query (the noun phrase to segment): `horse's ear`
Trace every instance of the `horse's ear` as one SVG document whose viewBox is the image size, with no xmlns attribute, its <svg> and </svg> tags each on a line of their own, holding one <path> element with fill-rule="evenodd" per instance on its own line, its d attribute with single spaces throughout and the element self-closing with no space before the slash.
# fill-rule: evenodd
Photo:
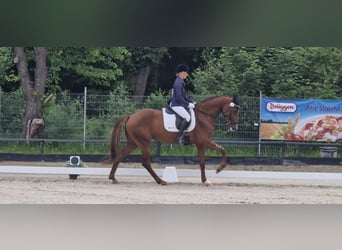
<svg viewBox="0 0 342 250">
<path fill-rule="evenodd" d="M 232 103 L 236 104 L 234 106 L 240 109 L 239 100 L 238 102 L 238 97 L 235 95 L 233 95 Z"/>
<path fill-rule="evenodd" d="M 233 97 L 232 102 L 238 105 L 239 103 L 238 99 L 236 95 L 233 95 Z"/>
</svg>

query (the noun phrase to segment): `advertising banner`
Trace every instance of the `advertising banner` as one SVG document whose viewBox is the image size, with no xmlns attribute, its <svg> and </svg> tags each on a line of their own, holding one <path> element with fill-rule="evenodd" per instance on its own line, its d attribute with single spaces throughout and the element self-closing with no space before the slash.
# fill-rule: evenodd
<svg viewBox="0 0 342 250">
<path fill-rule="evenodd" d="M 317 100 L 313 99 L 301 100 L 294 100 L 267 98 L 263 98 L 261 102 L 261 112 L 260 135 L 260 139 L 265 140 L 279 140 L 302 141 L 342 142 L 342 100 Z"/>
</svg>

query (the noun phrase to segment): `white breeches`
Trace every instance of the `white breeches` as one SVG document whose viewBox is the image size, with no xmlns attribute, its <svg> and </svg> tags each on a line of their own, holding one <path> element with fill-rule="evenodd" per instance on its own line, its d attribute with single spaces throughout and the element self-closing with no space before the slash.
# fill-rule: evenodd
<svg viewBox="0 0 342 250">
<path fill-rule="evenodd" d="M 184 107 L 180 106 L 174 106 L 172 107 L 171 107 L 176 113 L 188 122 L 189 122 L 191 117 L 190 116 L 190 115 L 186 110 Z"/>
</svg>

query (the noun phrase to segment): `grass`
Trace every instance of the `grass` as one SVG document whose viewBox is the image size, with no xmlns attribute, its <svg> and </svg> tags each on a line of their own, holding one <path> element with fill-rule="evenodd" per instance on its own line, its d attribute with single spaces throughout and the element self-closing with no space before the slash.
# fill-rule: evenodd
<svg viewBox="0 0 342 250">
<path fill-rule="evenodd" d="M 52 142 L 46 143 L 42 145 L 38 142 L 32 142 L 28 143 L 24 142 L 7 142 L 5 143 L 1 143 L 0 148 L 0 153 L 12 153 L 35 154 L 42 154 L 40 153 L 49 154 L 108 154 L 108 144 L 87 144 L 84 149 L 82 143 L 62 143 Z"/>
<path fill-rule="evenodd" d="M 71 154 L 107 155 L 109 151 L 109 147 L 108 143 L 88 143 L 84 148 L 82 143 L 50 142 L 43 145 L 38 142 L 32 142 L 28 143 L 24 142 L 1 142 L 0 149 L 0 153 L 11 153 L 34 154 Z M 262 145 L 260 148 L 260 155 L 258 145 L 249 144 L 245 145 L 241 144 L 235 145 L 228 144 L 224 145 L 221 145 L 225 147 L 228 157 L 255 157 L 259 156 L 264 157 L 320 157 L 320 152 L 319 147 L 300 145 L 289 145 L 285 147 L 272 145 Z M 172 145 L 161 144 L 160 153 L 163 156 L 197 156 L 197 148 L 193 145 L 186 146 L 176 145 L 178 144 Z M 212 150 L 206 150 L 205 154 L 209 157 L 217 157 L 221 156 L 219 152 Z M 157 155 L 157 143 L 153 142 L 151 149 L 151 155 Z M 131 154 L 136 155 L 140 155 L 140 150 L 136 149 Z M 339 148 L 337 157 L 341 157 L 341 148 Z"/>
</svg>

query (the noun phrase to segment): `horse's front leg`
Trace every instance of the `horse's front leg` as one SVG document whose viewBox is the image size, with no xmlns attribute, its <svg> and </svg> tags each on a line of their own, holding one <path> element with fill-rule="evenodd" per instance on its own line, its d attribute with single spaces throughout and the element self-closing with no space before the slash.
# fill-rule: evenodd
<svg viewBox="0 0 342 250">
<path fill-rule="evenodd" d="M 142 164 L 145 168 L 150 174 L 158 184 L 163 185 L 167 185 L 167 182 L 161 179 L 155 172 L 152 168 L 151 164 L 150 155 L 150 145 L 149 143 L 145 143 L 147 144 L 143 146 L 141 150 L 142 152 Z"/>
<path fill-rule="evenodd" d="M 215 150 L 221 153 L 222 157 L 221 159 L 221 163 L 219 167 L 216 169 L 216 173 L 218 173 L 224 169 L 225 168 L 227 159 L 226 158 L 226 152 L 224 148 L 224 147 L 221 146 L 212 141 L 211 141 L 209 145 L 208 146 L 209 149 Z"/>
<path fill-rule="evenodd" d="M 205 168 L 205 147 L 201 146 L 197 146 L 198 153 L 198 157 L 200 166 L 201 174 L 201 179 L 202 183 L 208 186 L 211 184 L 207 179 L 206 177 Z"/>
</svg>

